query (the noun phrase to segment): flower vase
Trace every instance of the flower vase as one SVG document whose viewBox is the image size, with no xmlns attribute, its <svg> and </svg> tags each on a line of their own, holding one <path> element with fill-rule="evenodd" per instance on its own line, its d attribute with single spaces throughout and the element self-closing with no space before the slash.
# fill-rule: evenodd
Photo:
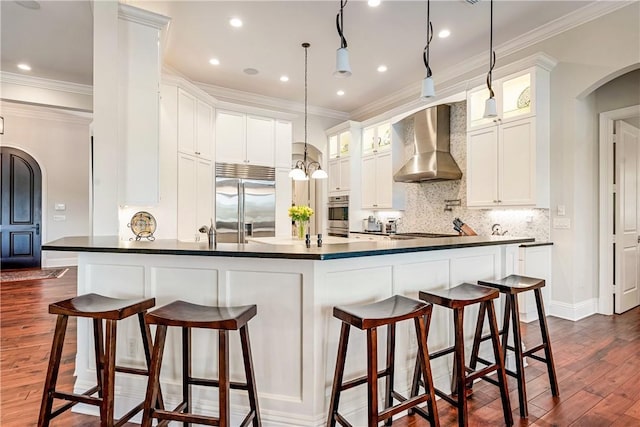
<svg viewBox="0 0 640 427">
<path fill-rule="evenodd" d="M 298 237 L 301 241 L 302 240 L 305 238 L 305 233 L 307 222 L 308 221 L 304 221 L 300 220 L 298 222 L 297 220 L 298 233 Z"/>
</svg>

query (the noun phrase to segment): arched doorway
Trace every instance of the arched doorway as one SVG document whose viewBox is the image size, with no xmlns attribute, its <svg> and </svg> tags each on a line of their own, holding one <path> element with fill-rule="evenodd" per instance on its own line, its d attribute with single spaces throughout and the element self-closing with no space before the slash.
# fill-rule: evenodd
<svg viewBox="0 0 640 427">
<path fill-rule="evenodd" d="M 2 269 L 31 268 L 39 268 L 41 264 L 42 175 L 40 167 L 33 157 L 21 150 L 7 147 L 1 147 L 1 187 L 0 233 Z"/>
<path fill-rule="evenodd" d="M 322 224 L 324 220 L 323 209 L 323 191 L 322 180 L 311 179 L 307 181 L 292 181 L 292 205 L 304 205 L 309 206 L 314 210 L 314 214 L 310 222 L 310 230 L 311 234 L 316 234 L 322 231 Z M 299 160 L 303 160 L 304 154 L 304 143 L 298 142 L 294 142 L 292 148 L 292 164 Z M 307 144 L 307 161 L 317 161 L 322 163 L 322 152 L 312 145 Z"/>
</svg>

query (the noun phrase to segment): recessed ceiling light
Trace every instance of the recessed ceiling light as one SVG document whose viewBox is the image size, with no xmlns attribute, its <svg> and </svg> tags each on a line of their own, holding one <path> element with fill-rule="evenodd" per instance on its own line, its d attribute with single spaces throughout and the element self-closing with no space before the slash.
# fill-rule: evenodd
<svg viewBox="0 0 640 427">
<path fill-rule="evenodd" d="M 34 10 L 38 10 L 41 7 L 39 2 L 31 0 L 27 1 L 15 1 L 17 4 L 28 9 Z"/>
<path fill-rule="evenodd" d="M 212 65 L 216 65 L 214 66 L 220 65 L 220 61 L 216 58 L 213 58 L 209 60 L 209 63 Z"/>
<path fill-rule="evenodd" d="M 18 68 L 25 71 L 31 71 L 32 68 L 27 64 L 25 63 L 21 63 L 17 65 Z"/>
<path fill-rule="evenodd" d="M 379 67 L 378 65 L 377 71 L 381 73 L 388 71 L 387 70 L 387 66 L 385 65 L 380 65 Z"/>
<path fill-rule="evenodd" d="M 242 71 L 246 74 L 249 75 L 255 75 L 259 73 L 259 71 L 257 69 L 253 68 L 246 68 Z"/>
<path fill-rule="evenodd" d="M 289 81 L 289 77 L 285 75 L 283 75 L 280 77 L 280 81 L 283 82 L 287 82 Z"/>
<path fill-rule="evenodd" d="M 342 90 L 338 90 L 337 93 L 338 96 L 342 96 L 346 93 Z"/>
<path fill-rule="evenodd" d="M 234 27 L 238 28 L 243 26 L 243 21 L 238 18 L 231 18 L 229 21 L 230 25 Z"/>
<path fill-rule="evenodd" d="M 381 1 L 382 0 L 368 0 L 368 5 L 371 7 L 376 7 L 380 5 Z"/>
<path fill-rule="evenodd" d="M 450 31 L 447 29 L 442 29 L 438 34 L 439 37 L 442 38 L 446 38 L 450 36 Z"/>
</svg>

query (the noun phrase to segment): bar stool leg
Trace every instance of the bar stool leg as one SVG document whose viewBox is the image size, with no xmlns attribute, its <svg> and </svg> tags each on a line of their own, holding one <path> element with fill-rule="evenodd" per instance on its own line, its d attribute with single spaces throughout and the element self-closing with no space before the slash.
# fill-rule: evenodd
<svg viewBox="0 0 640 427">
<path fill-rule="evenodd" d="M 510 308 L 513 325 L 514 339 L 514 348 L 516 367 L 516 376 L 518 391 L 520 410 L 519 410 L 521 418 L 527 418 L 528 414 L 526 384 L 524 365 L 524 359 L 522 347 L 522 338 L 520 328 L 518 297 L 516 294 L 512 294 L 507 297 L 511 300 Z"/>
<path fill-rule="evenodd" d="M 464 314 L 464 308 L 454 308 L 454 332 L 455 336 L 454 369 L 454 373 L 453 377 L 455 384 L 455 392 L 457 396 L 458 426 L 463 427 L 468 425 L 468 418 L 467 399 L 465 390 L 466 386 L 465 358 L 464 353 L 464 336 L 463 332 Z"/>
<path fill-rule="evenodd" d="M 505 422 L 507 426 L 513 426 L 513 419 L 507 386 L 506 374 L 504 362 L 504 357 L 499 340 L 499 332 L 497 324 L 494 306 L 492 301 L 485 302 L 489 319 L 490 330 L 495 359 L 498 366 L 497 374 L 500 391 Z"/>
<path fill-rule="evenodd" d="M 345 364 L 347 348 L 349 337 L 350 325 L 343 322 L 342 324 L 337 354 L 337 358 L 331 396 L 327 426 L 331 427 L 335 427 L 336 423 L 335 415 L 338 409 L 340 396 Z"/>
<path fill-rule="evenodd" d="M 385 408 L 390 408 L 393 404 L 393 392 L 395 372 L 394 364 L 395 352 L 395 333 L 396 331 L 395 324 L 389 324 L 387 327 L 387 351 L 386 366 L 388 374 L 386 377 L 385 390 Z M 386 427 L 392 425 L 392 417 L 389 417 L 385 422 Z"/>
<path fill-rule="evenodd" d="M 93 319 L 94 345 L 96 368 L 96 373 L 98 390 L 97 390 L 99 398 L 103 398 L 103 384 L 104 362 L 104 344 L 102 323 L 102 319 Z"/>
<path fill-rule="evenodd" d="M 113 320 L 106 320 L 106 335 L 104 359 L 103 386 L 103 400 L 100 408 L 101 416 L 101 425 L 105 427 L 113 427 L 114 410 L 115 372 L 116 347 L 117 333 L 117 321 Z"/>
<path fill-rule="evenodd" d="M 192 375 L 191 366 L 191 335 L 190 328 L 184 327 L 182 329 L 182 359 L 183 363 L 182 370 L 183 374 L 182 385 L 182 400 L 185 406 L 184 407 L 183 412 L 189 413 L 191 410 L 191 395 L 190 379 Z M 183 422 L 184 427 L 190 426 L 190 422 Z"/>
<path fill-rule="evenodd" d="M 153 349 L 147 389 L 143 413 L 142 427 L 151 427 L 152 420 L 151 416 L 153 411 L 152 407 L 153 403 L 157 400 L 159 388 L 160 369 L 162 365 L 162 361 L 167 331 L 167 326 L 161 325 L 157 325 L 156 329 L 155 342 Z"/>
<path fill-rule="evenodd" d="M 508 294 L 505 299 L 505 304 L 503 322 L 502 346 L 505 366 L 506 366 L 506 360 L 508 348 L 508 340 L 510 328 L 511 316 L 511 298 Z"/>
<path fill-rule="evenodd" d="M 55 391 L 61 358 L 68 320 L 68 316 L 58 315 L 57 318 L 55 331 L 51 349 L 51 353 L 49 361 L 48 369 L 45 381 L 38 423 L 38 427 L 45 427 L 49 426 L 50 419 L 49 417 L 51 412 L 53 401 L 53 392 Z"/>
<path fill-rule="evenodd" d="M 430 422 L 431 427 L 435 427 L 439 426 L 439 418 L 437 410 L 435 391 L 430 365 L 429 356 L 426 337 L 428 329 L 423 318 L 419 317 L 414 319 L 415 326 L 418 344 L 418 349 L 417 362 L 420 363 L 420 370 L 424 379 L 424 383 L 425 391 L 429 394 L 430 398 L 427 402 L 427 408 L 431 417 Z M 414 371 L 414 380 L 413 387 L 417 389 L 416 374 Z"/>
<path fill-rule="evenodd" d="M 543 344 L 544 344 L 546 361 L 550 384 L 553 396 L 559 396 L 559 389 L 555 370 L 555 366 L 553 358 L 549 336 L 548 327 L 546 319 L 541 290 L 540 288 L 534 290 L 539 321 Z"/>
<path fill-rule="evenodd" d="M 368 427 L 378 427 L 378 400 L 377 367 L 377 328 L 374 327 L 367 330 L 367 360 L 368 406 Z"/>
<path fill-rule="evenodd" d="M 147 368 L 147 372 L 150 373 L 153 344 L 152 345 L 151 333 L 149 325 L 145 322 L 144 317 L 147 311 L 138 313 L 138 319 L 141 332 L 144 354 L 145 352 L 145 359 Z M 156 408 L 164 409 L 164 406 L 161 389 L 159 387 L 157 395 L 157 400 L 154 404 Z"/>
<path fill-rule="evenodd" d="M 486 311 L 484 304 L 480 304 L 480 306 L 477 319 L 471 356 L 470 359 L 470 369 L 475 370 L 477 365 L 477 359 L 479 355 L 479 349 L 480 347 Z M 473 384 L 469 384 L 468 387 L 471 388 Z"/>
<path fill-rule="evenodd" d="M 219 346 L 219 365 L 218 369 L 219 375 L 219 427 L 230 427 L 230 402 L 229 395 L 230 391 L 229 376 L 229 365 L 228 361 L 229 357 L 228 336 L 228 330 L 218 330 Z"/>
<path fill-rule="evenodd" d="M 250 405 L 251 410 L 254 412 L 253 425 L 255 427 L 261 427 L 261 422 L 254 371 L 252 357 L 249 335 L 248 327 L 246 324 L 239 329 L 240 335 L 244 365 L 246 379 Z"/>
</svg>

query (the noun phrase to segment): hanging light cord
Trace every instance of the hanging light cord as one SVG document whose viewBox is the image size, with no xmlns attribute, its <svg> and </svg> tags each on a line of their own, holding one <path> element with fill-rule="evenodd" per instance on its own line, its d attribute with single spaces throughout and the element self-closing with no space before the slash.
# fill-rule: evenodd
<svg viewBox="0 0 640 427">
<path fill-rule="evenodd" d="M 427 42 L 424 48 L 423 53 L 423 61 L 427 71 L 427 77 L 431 77 L 432 73 L 431 69 L 429 65 L 429 49 L 433 36 L 433 29 L 432 24 L 430 20 L 430 1 L 428 0 L 427 3 Z"/>
<path fill-rule="evenodd" d="M 340 10 L 336 17 L 336 24 L 338 33 L 341 39 L 341 48 L 347 48 L 347 42 L 345 36 L 344 38 L 343 30 L 344 26 L 343 19 L 343 10 L 346 5 L 348 1 L 349 0 L 341 0 L 341 3 Z"/>
<path fill-rule="evenodd" d="M 495 66 L 496 61 L 496 57 L 495 52 L 493 49 L 493 0 L 491 0 L 490 7 L 490 54 L 489 71 L 487 75 L 487 86 L 489 90 L 490 98 L 494 98 L 494 92 L 492 88 L 492 72 Z"/>
<path fill-rule="evenodd" d="M 302 45 L 305 50 L 305 67 L 304 90 L 305 95 L 304 100 L 304 163 L 306 167 L 307 159 L 307 112 L 308 94 L 307 96 L 308 88 L 308 47 L 311 45 L 308 43 L 303 43 Z"/>
</svg>

